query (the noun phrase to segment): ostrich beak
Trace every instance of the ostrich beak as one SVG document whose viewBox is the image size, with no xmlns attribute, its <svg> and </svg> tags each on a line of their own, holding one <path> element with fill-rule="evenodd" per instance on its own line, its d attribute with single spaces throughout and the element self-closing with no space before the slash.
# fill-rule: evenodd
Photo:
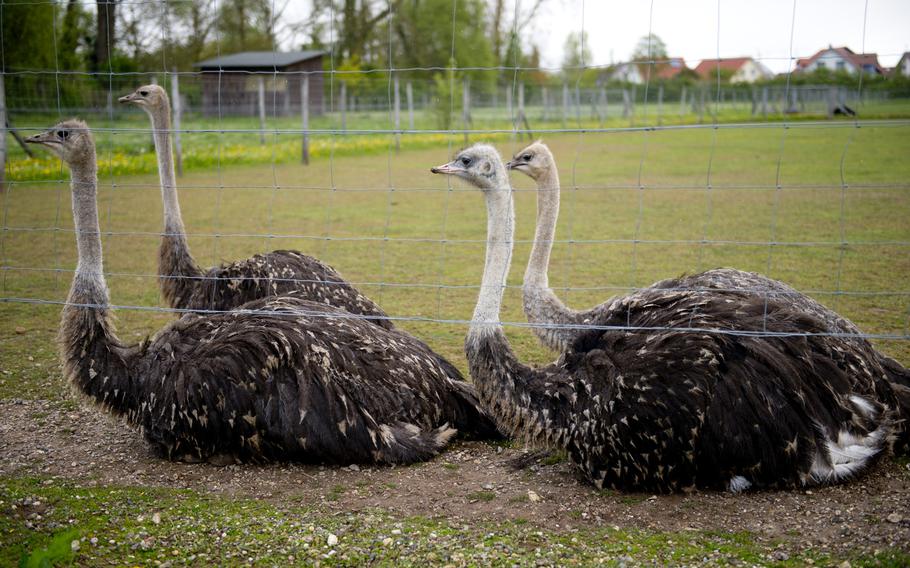
<svg viewBox="0 0 910 568">
<path fill-rule="evenodd" d="M 27 137 L 25 140 L 26 143 L 39 144 L 47 145 L 49 144 L 56 143 L 53 132 L 49 130 L 44 132 Z"/>
<path fill-rule="evenodd" d="M 128 103 L 133 101 L 136 97 L 135 93 L 131 93 L 129 94 L 118 98 L 118 102 L 123 103 Z"/>
<path fill-rule="evenodd" d="M 509 160 L 509 161 L 505 163 L 506 170 L 507 169 L 512 169 L 516 167 L 518 165 L 515 160 Z"/>
<path fill-rule="evenodd" d="M 450 175 L 462 173 L 464 169 L 458 161 L 453 161 L 430 169 L 431 172 L 437 174 L 446 174 Z"/>
</svg>

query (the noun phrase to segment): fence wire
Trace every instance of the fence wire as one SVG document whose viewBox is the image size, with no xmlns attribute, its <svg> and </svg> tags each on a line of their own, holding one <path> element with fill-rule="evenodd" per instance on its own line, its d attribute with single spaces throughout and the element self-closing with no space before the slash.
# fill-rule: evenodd
<svg viewBox="0 0 910 568">
<path fill-rule="evenodd" d="M 154 242 L 163 237 L 159 212 L 150 210 L 157 197 L 151 129 L 143 112 L 118 106 L 115 99 L 153 81 L 167 88 L 183 120 L 172 131 L 185 172 L 178 180 L 191 248 L 211 265 L 278 248 L 297 248 L 331 264 L 382 305 L 396 322 L 432 325 L 440 338 L 466 323 L 479 287 L 486 223 L 474 188 L 429 177 L 428 168 L 448 159 L 458 147 L 478 141 L 494 142 L 505 157 L 539 136 L 554 148 L 563 173 L 563 208 L 550 271 L 555 291 L 576 308 L 649 287 L 650 282 L 721 265 L 755 271 L 784 281 L 861 324 L 868 339 L 910 340 L 910 232 L 910 179 L 887 169 L 901 151 L 877 144 L 878 133 L 910 134 L 910 114 L 899 110 L 910 102 L 900 94 L 864 86 L 862 71 L 853 86 L 794 82 L 793 67 L 810 53 L 795 53 L 797 0 L 791 3 L 787 57 L 752 57 L 756 62 L 788 64 L 782 86 L 727 83 L 718 64 L 707 80 L 689 83 L 660 80 L 658 73 L 676 60 L 652 54 L 624 62 L 644 75 L 641 84 L 613 80 L 617 65 L 587 60 L 585 1 L 572 4 L 581 46 L 579 64 L 529 66 L 518 51 L 503 65 L 458 65 L 459 56 L 473 47 L 461 41 L 458 16 L 469 6 L 450 0 L 448 61 L 395 65 L 402 46 L 393 31 L 399 4 L 389 1 L 384 44 L 368 68 L 352 69 L 330 48 L 314 67 L 178 68 L 168 55 L 179 43 L 172 25 L 172 10 L 193 0 L 120 0 L 116 5 L 157 7 L 160 68 L 117 70 L 111 44 L 104 70 L 67 69 L 56 59 L 60 1 L 0 0 L 0 12 L 16 6 L 53 7 L 54 68 L 26 68 L 2 54 L 7 147 L 0 253 L 0 304 L 59 305 L 76 262 L 67 210 L 68 171 L 48 154 L 27 158 L 12 135 L 44 129 L 75 114 L 89 122 L 98 142 L 101 231 L 113 294 L 133 299 L 110 306 L 120 311 L 182 313 L 164 306 L 158 283 Z M 519 214 L 514 264 L 523 265 L 534 223 L 534 187 L 514 173 Z M 513 277 L 507 287 L 505 326 L 531 328 L 519 316 L 520 282 Z M 726 5 L 718 0 L 713 8 L 715 50 L 703 59 L 720 61 L 726 54 L 721 38 Z M 339 43 L 335 2 L 329 2 L 328 46 Z M 757 336 L 783 335 L 766 330 L 712 329 L 709 333 Z M 215 59 L 237 51 L 214 30 Z M 520 38 L 521 0 L 513 1 L 511 35 Z M 626 326 L 562 326 L 653 333 L 628 321 Z M 650 2 L 646 32 L 650 37 L 663 14 Z M 861 53 L 865 52 L 869 4 L 864 2 Z M 740 289 L 770 299 L 787 293 Z M 270 35 L 273 52 L 281 51 L 274 27 Z M 213 12 L 224 6 L 219 0 L 206 0 Z M 364 317 L 318 313 L 322 317 Z"/>
</svg>

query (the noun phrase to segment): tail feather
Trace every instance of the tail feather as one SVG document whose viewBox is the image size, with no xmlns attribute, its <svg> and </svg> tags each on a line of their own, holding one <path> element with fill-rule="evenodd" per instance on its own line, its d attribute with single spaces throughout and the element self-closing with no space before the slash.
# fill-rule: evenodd
<svg viewBox="0 0 910 568">
<path fill-rule="evenodd" d="M 480 440 L 503 440 L 507 437 L 501 432 L 492 417 L 482 408 L 475 388 L 472 384 L 462 381 L 451 381 L 451 393 L 452 403 L 448 405 L 451 414 L 449 418 L 454 426 L 465 438 Z"/>
<path fill-rule="evenodd" d="M 428 460 L 438 454 L 451 440 L 458 432 L 447 424 L 432 430 L 424 430 L 413 424 L 400 422 L 395 424 L 380 426 L 384 442 L 377 452 L 376 461 L 389 464 L 405 464 Z"/>
<path fill-rule="evenodd" d="M 446 418 L 459 432 L 465 438 L 477 440 L 503 440 L 507 438 L 500 430 L 491 416 L 482 408 L 474 385 L 466 381 L 460 371 L 446 359 L 437 355 L 437 361 L 445 373 L 450 379 L 450 398 L 446 407 L 448 411 Z"/>
</svg>

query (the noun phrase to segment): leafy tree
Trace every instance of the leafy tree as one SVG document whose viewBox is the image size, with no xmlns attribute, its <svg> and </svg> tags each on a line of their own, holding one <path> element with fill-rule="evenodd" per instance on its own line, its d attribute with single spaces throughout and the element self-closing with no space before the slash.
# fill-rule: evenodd
<svg viewBox="0 0 910 568">
<path fill-rule="evenodd" d="M 90 59 L 92 70 L 105 70 L 113 54 L 116 38 L 116 10 L 117 0 L 96 0 L 96 31 L 94 41 L 94 49 Z"/>
<path fill-rule="evenodd" d="M 588 46 L 587 36 L 587 32 L 571 32 L 567 37 L 564 44 L 562 68 L 564 73 L 571 73 L 585 65 L 590 65 L 592 58 L 592 54 Z"/>
<path fill-rule="evenodd" d="M 216 26 L 219 33 L 219 40 L 222 46 L 230 46 L 232 51 L 265 50 L 272 50 L 276 42 L 275 29 L 276 16 L 272 11 L 272 0 L 225 0 L 221 5 L 217 18 Z"/>
<path fill-rule="evenodd" d="M 668 58 L 667 48 L 665 43 L 657 35 L 652 34 L 641 37 L 638 41 L 631 56 L 632 60 L 641 64 L 647 65 L 649 61 L 662 61 Z"/>
<path fill-rule="evenodd" d="M 92 46 L 92 36 L 91 32 L 92 18 L 77 0 L 68 0 L 61 26 L 61 31 L 57 41 L 57 64 L 61 69 L 72 70 L 83 70 L 88 53 Z"/>
<path fill-rule="evenodd" d="M 55 69 L 55 55 L 52 41 L 48 41 L 48 33 L 55 29 L 54 14 L 54 6 L 49 4 L 12 3 L 1 6 L 2 12 L 2 51 L 3 55 L 2 62 L 5 70 L 14 69 Z"/>
<path fill-rule="evenodd" d="M 579 86 L 590 87 L 596 83 L 598 71 L 592 68 L 583 68 L 592 64 L 592 54 L 588 46 L 587 33 L 572 32 L 567 37 L 564 46 L 562 69 L 564 79 L 571 82 L 578 82 Z"/>
<path fill-rule="evenodd" d="M 494 55 L 484 27 L 486 19 L 485 5 L 482 0 L 460 0 L 454 13 L 454 20 L 451 0 L 402 0 L 391 23 L 396 39 L 394 61 L 396 67 L 437 67 L 451 58 L 455 67 L 492 67 L 495 63 Z M 485 92 L 491 88 L 495 78 L 492 74 L 481 71 L 468 71 L 459 74 L 470 77 L 473 92 Z M 454 39 L 454 54 L 452 50 Z"/>
</svg>

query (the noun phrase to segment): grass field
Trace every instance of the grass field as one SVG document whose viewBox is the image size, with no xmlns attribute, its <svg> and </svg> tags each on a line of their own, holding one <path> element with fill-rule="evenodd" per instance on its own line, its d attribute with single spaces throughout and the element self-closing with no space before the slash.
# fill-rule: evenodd
<svg viewBox="0 0 910 568">
<path fill-rule="evenodd" d="M 790 128 L 718 129 L 554 135 L 547 138 L 561 168 L 563 204 L 549 280 L 569 306 L 584 307 L 659 279 L 720 265 L 761 272 L 809 293 L 873 334 L 898 338 L 874 340 L 881 350 L 910 365 L 910 161 L 910 125 L 826 126 L 795 123 Z M 461 322 L 470 318 L 483 263 L 485 212 L 479 193 L 429 173 L 428 168 L 450 158 L 445 139 L 423 148 L 404 137 L 400 155 L 383 148 L 361 155 L 316 156 L 309 168 L 293 163 L 237 165 L 226 159 L 219 168 L 192 171 L 180 179 L 182 207 L 192 249 L 202 266 L 277 248 L 295 248 L 328 261 L 417 335 L 465 370 L 462 342 L 467 327 Z M 76 259 L 67 178 L 57 165 L 52 181 L 13 183 L 3 196 L 1 298 L 57 302 L 65 298 Z M 155 261 L 162 219 L 157 175 L 116 175 L 102 171 L 99 198 L 107 277 L 114 305 L 160 308 Z M 0 400 L 37 400 L 70 407 L 74 402 L 59 376 L 53 342 L 60 306 L 10 301 L 0 303 Z M 161 489 L 154 493 L 102 484 L 91 491 L 104 503 L 102 512 L 73 500 L 72 494 L 84 494 L 87 479 L 69 482 L 60 496 L 57 481 L 46 488 L 40 480 L 14 476 L 0 479 L 0 509 L 28 494 L 57 500 L 78 525 L 100 516 L 134 518 L 134 504 L 148 498 L 183 506 L 210 508 L 211 526 L 232 522 L 239 506 L 261 527 L 285 527 L 289 513 L 258 502 L 228 503 L 211 496 Z M 730 558 L 762 563 L 761 546 L 749 540 L 726 545 L 701 534 L 679 558 L 659 552 L 670 537 L 643 528 L 623 532 L 634 560 L 689 562 L 720 545 L 733 549 Z M 519 286 L 534 227 L 534 194 L 529 180 L 517 174 L 517 244 L 505 302 L 504 321 L 523 323 Z M 62 529 L 35 532 L 0 511 L 0 547 L 14 547 L 0 562 L 17 561 L 16 554 L 69 543 Z M 173 319 L 173 313 L 122 309 L 116 311 L 121 338 L 135 342 Z M 506 330 L 522 360 L 540 363 L 550 358 L 526 328 L 511 326 Z M 444 532 L 445 520 L 393 519 L 410 530 Z M 183 529 L 177 524 L 163 524 L 151 530 L 181 543 Z M 544 547 L 564 542 L 559 530 L 537 527 Z M 502 528 L 502 538 L 510 542 L 528 538 L 521 526 Z M 341 522 L 316 508 L 305 513 L 319 525 Z M 507 138 L 496 142 L 504 155 L 518 149 L 521 144 Z M 595 531 L 583 539 L 585 546 L 610 535 Z M 599 556 L 579 552 L 579 559 L 593 563 Z M 118 559 L 115 546 L 100 559 Z M 462 145 L 461 135 L 451 136 L 451 148 Z M 472 528 L 479 535 L 495 527 Z"/>
<path fill-rule="evenodd" d="M 269 116 L 260 140 L 260 123 L 257 117 L 207 117 L 190 112 L 183 118 L 183 160 L 186 171 L 204 171 L 226 164 L 262 165 L 299 163 L 301 154 L 300 116 Z M 596 112 L 592 106 L 571 107 L 565 119 L 559 106 L 545 112 L 541 106 L 529 106 L 526 110 L 530 128 L 544 135 L 564 129 L 602 129 L 709 124 L 715 120 L 719 124 L 797 122 L 823 120 L 827 109 L 819 103 L 808 104 L 800 113 L 785 115 L 777 111 L 754 115 L 748 102 L 707 104 L 704 113 L 695 113 L 690 105 L 680 107 L 679 102 L 637 104 L 628 118 L 623 115 L 622 106 L 615 101 Z M 95 127 L 101 168 L 112 175 L 130 175 L 157 172 L 147 116 L 140 109 L 118 105 L 109 110 L 62 110 L 63 116 L 79 116 Z M 371 131 L 389 131 L 395 126 L 388 110 L 361 110 L 346 113 L 344 118 L 337 112 L 314 115 L 309 127 L 318 133 L 310 136 L 310 153 L 314 158 L 382 154 L 388 149 L 391 136 L 387 134 L 372 134 Z M 59 163 L 50 156 L 42 155 L 30 160 L 9 136 L 8 178 L 15 180 L 52 180 L 59 177 Z M 504 131 L 487 136 L 492 140 L 507 141 L 514 126 L 505 107 L 482 107 L 471 110 L 472 123 L 465 125 L 457 108 L 452 128 L 479 131 Z M 432 110 L 417 110 L 414 114 L 414 130 L 400 139 L 406 150 L 445 146 L 451 136 L 439 133 L 438 119 Z M 858 106 L 859 117 L 863 120 L 910 118 L 910 99 L 870 100 Z M 36 112 L 14 112 L 15 124 L 21 128 L 45 128 L 57 122 L 59 115 Z M 403 112 L 400 121 L 401 129 L 409 129 L 408 114 Z M 832 122 L 849 122 L 849 117 L 836 117 Z"/>
</svg>

